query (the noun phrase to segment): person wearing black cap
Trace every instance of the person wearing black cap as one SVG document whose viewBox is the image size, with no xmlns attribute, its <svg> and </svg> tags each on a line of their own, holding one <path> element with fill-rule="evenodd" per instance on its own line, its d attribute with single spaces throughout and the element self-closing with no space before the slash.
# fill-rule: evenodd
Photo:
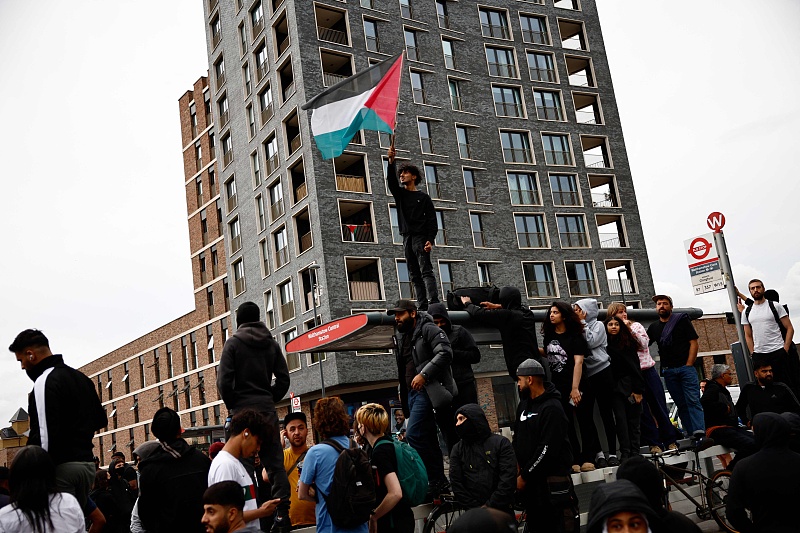
<svg viewBox="0 0 800 533">
<path fill-rule="evenodd" d="M 527 359 L 516 369 L 517 383 L 521 398 L 517 411 L 513 444 L 520 470 L 517 479 L 517 489 L 520 493 L 527 513 L 529 530 L 533 532 L 577 532 L 580 528 L 578 504 L 570 475 L 573 458 L 568 432 L 568 420 L 560 400 L 560 394 L 552 383 L 545 381 L 545 368 L 535 359 Z"/>
<path fill-rule="evenodd" d="M 417 310 L 415 301 L 401 298 L 387 313 L 395 317 L 397 332 L 395 339 L 397 365 L 401 399 L 404 413 L 409 420 L 405 439 L 419 454 L 426 467 L 432 496 L 446 489 L 448 482 L 445 476 L 443 458 L 437 438 L 437 426 L 441 430 L 449 451 L 458 440 L 455 430 L 452 402 L 458 391 L 452 374 L 451 365 L 453 357 L 450 342 L 445 332 L 436 326 L 428 313 Z"/>
<path fill-rule="evenodd" d="M 650 527 L 658 522 L 658 518 L 642 491 L 633 483 L 625 479 L 610 483 L 600 484 L 592 494 L 588 518 L 587 533 L 602 533 L 608 531 L 626 531 L 630 533 L 648 533 L 659 530 Z"/>
<path fill-rule="evenodd" d="M 151 431 L 160 443 L 139 465 L 140 476 L 139 483 L 140 494 L 137 505 L 139 520 L 146 531 L 150 533 L 180 531 L 204 531 L 200 521 L 203 515 L 202 496 L 207 486 L 208 474 L 211 462 L 203 453 L 187 443 L 180 435 L 183 431 L 179 415 L 172 409 L 165 407 L 158 410 L 154 416 L 151 425 Z"/>
<path fill-rule="evenodd" d="M 291 529 L 289 513 L 290 505 L 290 489 L 283 463 L 283 447 L 279 437 L 278 419 L 275 406 L 287 393 L 290 383 L 288 369 L 282 349 L 260 317 L 260 308 L 254 302 L 243 302 L 236 311 L 237 331 L 225 343 L 218 368 L 217 387 L 231 418 L 244 408 L 253 409 L 261 413 L 273 429 L 269 434 L 270 438 L 261 444 L 260 458 L 265 467 L 272 485 L 272 497 L 281 499 L 281 503 L 275 515 L 272 532 L 285 533 Z M 243 461 L 250 472 L 254 472 L 254 463 L 248 458 Z"/>
<path fill-rule="evenodd" d="M 74 494 L 81 507 L 85 507 L 96 470 L 93 460 L 93 438 L 96 431 L 109 425 L 107 415 L 100 401 L 94 383 L 81 372 L 66 365 L 61 354 L 52 354 L 47 337 L 40 330 L 28 329 L 18 334 L 9 348 L 34 384 L 34 388 L 28 396 L 28 412 L 30 419 L 30 432 L 27 441 L 28 445 L 38 445 L 48 452 L 56 466 L 56 483 L 59 491 Z"/>
<path fill-rule="evenodd" d="M 280 434 L 286 438 L 291 446 L 283 450 L 284 461 L 283 465 L 287 475 L 290 487 L 291 497 L 290 517 L 293 529 L 299 526 L 312 526 L 316 523 L 315 506 L 313 502 L 303 501 L 298 498 L 298 486 L 304 460 L 309 447 L 307 443 L 308 436 L 307 415 L 300 411 L 287 414 L 283 421 L 284 429 Z"/>
</svg>

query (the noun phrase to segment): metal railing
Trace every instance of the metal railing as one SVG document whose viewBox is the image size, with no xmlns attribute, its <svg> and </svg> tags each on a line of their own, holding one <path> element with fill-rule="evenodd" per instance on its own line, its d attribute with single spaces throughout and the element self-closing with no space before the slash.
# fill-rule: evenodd
<svg viewBox="0 0 800 533">
<path fill-rule="evenodd" d="M 538 203 L 538 195 L 536 191 L 526 190 L 512 189 L 511 192 L 512 203 L 518 205 L 534 205 Z"/>
<path fill-rule="evenodd" d="M 322 26 L 318 26 L 318 38 L 325 41 L 332 42 L 340 44 L 347 45 L 348 43 L 347 33 L 342 31 L 336 30 Z"/>
<path fill-rule="evenodd" d="M 234 193 L 234 194 L 228 197 L 226 203 L 227 208 L 227 212 L 230 213 L 234 209 L 237 207 L 238 203 L 237 194 Z"/>
<path fill-rule="evenodd" d="M 599 114 L 593 104 L 589 110 L 585 109 L 576 109 L 575 113 L 577 122 L 583 124 L 601 124 L 602 122 Z"/>
<path fill-rule="evenodd" d="M 331 86 L 336 84 L 348 78 L 350 76 L 326 72 L 323 71 L 323 84 L 326 86 Z"/>
<path fill-rule="evenodd" d="M 266 62 L 259 64 L 256 65 L 256 74 L 257 82 L 260 82 L 266 75 L 268 71 L 268 66 Z"/>
<path fill-rule="evenodd" d="M 264 18 L 262 17 L 257 20 L 257 21 L 253 22 L 252 26 L 253 32 L 253 38 L 255 38 L 264 28 Z"/>
<path fill-rule="evenodd" d="M 295 202 L 298 202 L 307 196 L 307 185 L 304 181 L 303 183 L 296 187 L 295 190 Z"/>
<path fill-rule="evenodd" d="M 600 245 L 601 248 L 619 248 L 624 247 L 622 236 L 618 233 L 599 233 Z"/>
<path fill-rule="evenodd" d="M 350 292 L 351 300 L 379 300 L 380 298 L 379 284 L 377 282 L 365 281 L 350 281 Z"/>
<path fill-rule="evenodd" d="M 481 23 L 482 36 L 488 37 L 508 39 L 510 34 L 507 26 L 498 25 L 490 24 L 485 24 Z"/>
<path fill-rule="evenodd" d="M 492 62 L 488 62 L 490 75 L 494 76 L 509 77 L 513 78 L 516 77 L 516 66 L 513 64 Z"/>
<path fill-rule="evenodd" d="M 622 285 L 620 285 L 620 280 L 612 277 L 609 277 L 608 281 L 609 285 L 609 292 L 612 294 L 620 294 L 623 292 L 626 294 L 631 294 L 635 292 L 635 288 L 631 279 L 622 278 Z"/>
<path fill-rule="evenodd" d="M 553 197 L 553 201 L 554 205 L 567 205 L 569 206 L 580 205 L 580 197 L 578 193 L 573 191 L 562 191 L 552 190 Z"/>
<path fill-rule="evenodd" d="M 275 261 L 276 269 L 288 263 L 289 259 L 289 254 L 288 247 L 283 247 L 275 251 Z"/>
<path fill-rule="evenodd" d="M 217 88 L 218 88 L 225 84 L 226 78 L 224 70 L 223 72 L 217 73 L 216 80 L 217 84 Z"/>
<path fill-rule="evenodd" d="M 227 111 L 223 111 L 225 112 L 220 113 L 220 127 L 224 126 L 228 123 L 229 119 L 229 112 Z"/>
<path fill-rule="evenodd" d="M 202 232 L 202 242 L 204 246 L 207 245 L 210 239 L 209 240 L 209 235 L 208 231 L 204 231 L 206 232 Z"/>
<path fill-rule="evenodd" d="M 500 102 L 495 102 L 495 106 L 496 112 L 498 116 L 519 117 L 523 117 L 522 105 L 520 104 Z"/>
<path fill-rule="evenodd" d="M 275 153 L 270 157 L 266 159 L 265 164 L 266 175 L 269 175 L 279 167 L 278 155 Z"/>
<path fill-rule="evenodd" d="M 288 100 L 295 92 L 295 84 L 293 79 L 285 88 L 283 94 L 284 101 Z"/>
<path fill-rule="evenodd" d="M 207 271 L 201 271 L 200 273 L 200 277 L 201 285 L 203 285 L 207 283 L 208 281 L 208 276 Z"/>
<path fill-rule="evenodd" d="M 506 162 L 527 163 L 531 163 L 533 160 L 533 155 L 530 149 L 520 148 L 503 148 L 504 159 Z"/>
<path fill-rule="evenodd" d="M 233 158 L 233 154 L 232 149 L 228 151 L 223 153 L 223 166 L 227 166 L 228 165 L 232 162 Z"/>
<path fill-rule="evenodd" d="M 556 286 L 554 281 L 525 281 L 528 298 L 529 297 L 552 297 L 556 296 Z"/>
<path fill-rule="evenodd" d="M 281 56 L 286 50 L 289 46 L 290 44 L 290 40 L 288 36 L 287 36 L 279 43 L 278 48 L 278 56 Z"/>
<path fill-rule="evenodd" d="M 588 154 L 585 151 L 583 155 L 587 167 L 598 168 L 608 168 L 609 166 L 604 156 L 600 155 Z"/>
<path fill-rule="evenodd" d="M 591 193 L 593 207 L 616 207 L 616 203 L 613 197 L 610 193 Z"/>
<path fill-rule="evenodd" d="M 285 211 L 284 208 L 284 203 L 282 198 L 275 202 L 270 205 L 270 214 L 271 222 L 273 222 L 283 215 Z"/>
<path fill-rule="evenodd" d="M 451 93 L 451 105 L 453 110 L 463 111 L 463 106 L 462 97 L 453 95 Z"/>
<path fill-rule="evenodd" d="M 262 125 L 264 125 L 273 117 L 274 113 L 273 105 L 270 103 L 267 107 L 261 110 L 261 115 Z"/>
<path fill-rule="evenodd" d="M 569 280 L 568 283 L 570 292 L 572 296 L 583 295 L 589 295 L 596 294 L 597 292 L 594 280 Z"/>
<path fill-rule="evenodd" d="M 371 224 L 353 225 L 355 224 L 342 224 L 342 240 L 350 242 L 374 242 L 374 233 Z"/>
<path fill-rule="evenodd" d="M 196 161 L 196 171 L 199 172 L 203 166 L 203 163 L 202 158 L 197 158 Z"/>
<path fill-rule="evenodd" d="M 354 192 L 367 192 L 366 179 L 364 176 L 354 176 L 352 175 L 336 174 L 336 185 L 338 190 Z"/>
<path fill-rule="evenodd" d="M 546 164 L 555 165 L 572 165 L 572 159 L 570 151 L 545 150 L 545 154 Z"/>
<path fill-rule="evenodd" d="M 551 44 L 549 42 L 548 36 L 546 31 L 528 30 L 522 30 L 523 42 L 530 43 L 547 45 Z"/>
<path fill-rule="evenodd" d="M 588 240 L 587 235 L 583 232 L 560 232 L 560 237 L 561 243 L 563 248 L 588 247 Z"/>
<path fill-rule="evenodd" d="M 528 69 L 532 80 L 548 82 L 554 83 L 556 80 L 555 69 L 546 69 L 540 68 L 532 67 Z"/>
<path fill-rule="evenodd" d="M 555 106 L 537 106 L 536 109 L 538 118 L 545 120 L 563 120 L 562 113 L 560 108 Z"/>
<path fill-rule="evenodd" d="M 236 236 L 232 236 L 230 241 L 231 253 L 234 253 L 241 249 L 241 237 L 242 236 L 238 235 Z"/>
<path fill-rule="evenodd" d="M 542 232 L 518 232 L 519 246 L 522 248 L 547 248 L 547 242 L 546 233 Z"/>
<path fill-rule="evenodd" d="M 313 243 L 312 239 L 312 235 L 311 231 L 310 231 L 300 237 L 300 251 L 301 253 L 311 248 Z"/>
</svg>

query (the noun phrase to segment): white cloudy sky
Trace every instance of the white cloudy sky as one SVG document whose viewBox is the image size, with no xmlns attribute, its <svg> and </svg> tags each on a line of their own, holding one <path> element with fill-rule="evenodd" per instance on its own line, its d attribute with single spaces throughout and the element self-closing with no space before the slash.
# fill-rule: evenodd
<svg viewBox="0 0 800 533">
<path fill-rule="evenodd" d="M 0 214 L 0 241 L 5 252 L 0 267 L 0 350 L 0 427 L 25 400 L 31 384 L 6 348 L 20 330 L 34 326 L 47 332 L 54 350 L 65 354 L 68 363 L 78 367 L 189 311 L 193 306 L 177 100 L 207 68 L 201 0 L 89 2 L 0 0 L 0 118 L 0 153 L 3 193 Z M 794 309 L 800 309 L 800 248 L 797 237 L 797 151 L 794 141 L 800 128 L 800 63 L 799 3 L 793 0 L 702 2 L 597 1 L 657 290 L 673 294 L 677 305 L 701 307 L 707 312 L 722 312 L 728 307 L 725 291 L 698 297 L 692 295 L 682 241 L 706 232 L 705 216 L 713 211 L 725 212 L 727 244 L 738 284 L 758 275 Z"/>
</svg>

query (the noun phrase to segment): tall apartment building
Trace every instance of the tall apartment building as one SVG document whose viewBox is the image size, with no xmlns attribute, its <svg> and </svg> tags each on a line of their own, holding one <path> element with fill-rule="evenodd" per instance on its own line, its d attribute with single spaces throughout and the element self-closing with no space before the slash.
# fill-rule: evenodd
<svg viewBox="0 0 800 533">
<path fill-rule="evenodd" d="M 212 101 L 207 78 L 202 76 L 179 100 L 179 105 L 184 164 L 187 214 L 194 285 L 195 310 L 91 362 L 80 369 L 96 383 L 97 391 L 109 417 L 109 426 L 95 436 L 95 451 L 103 464 L 107 464 L 113 451 L 124 451 L 129 460 L 134 447 L 150 439 L 150 421 L 159 408 L 167 406 L 180 413 L 184 427 L 220 426 L 224 422 L 225 411 L 216 389 L 216 370 L 219 355 L 230 328 L 230 305 L 222 214 L 225 210 L 220 198 L 216 164 L 215 130 L 211 111 Z M 207 436 L 194 441 L 208 441 Z"/>
<path fill-rule="evenodd" d="M 545 307 L 554 299 L 574 300 L 588 295 L 606 304 L 624 293 L 628 302 L 639 307 L 654 290 L 598 15 L 593 0 L 494 0 L 490 5 L 468 0 L 204 0 L 213 111 L 222 153 L 219 174 L 223 200 L 233 307 L 247 300 L 258 302 L 274 335 L 283 344 L 314 325 L 311 265 L 319 265 L 318 317 L 322 322 L 364 310 L 383 310 L 399 297 L 412 295 L 394 205 L 385 182 L 387 136 L 368 131 L 357 136 L 341 157 L 323 161 L 310 136 L 310 115 L 299 107 L 330 85 L 401 51 L 406 53 L 396 138 L 399 160 L 409 160 L 424 170 L 425 184 L 438 212 L 439 232 L 433 253 L 442 294 L 452 287 L 493 283 L 521 287 L 530 307 Z M 352 403 L 396 397 L 394 359 L 388 354 L 328 353 L 323 361 L 326 386 Z M 294 393 L 314 397 L 320 388 L 317 356 L 287 353 Z M 502 402 L 498 389 L 514 394 L 496 350 L 487 350 L 478 370 L 487 399 Z"/>
</svg>

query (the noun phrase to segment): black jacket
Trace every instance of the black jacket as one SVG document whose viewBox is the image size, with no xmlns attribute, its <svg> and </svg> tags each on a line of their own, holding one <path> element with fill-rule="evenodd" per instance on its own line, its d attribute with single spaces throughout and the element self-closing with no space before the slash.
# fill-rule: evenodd
<svg viewBox="0 0 800 533">
<path fill-rule="evenodd" d="M 433 203 L 429 195 L 419 190 L 415 191 L 410 191 L 401 186 L 398 177 L 395 163 L 389 163 L 387 171 L 387 180 L 389 189 L 395 200 L 399 227 L 401 235 L 420 235 L 433 244 L 438 232 L 438 225 Z"/>
<path fill-rule="evenodd" d="M 546 391 L 535 399 L 523 398 L 518 405 L 513 444 L 522 477 L 527 482 L 544 480 L 548 476 L 562 476 L 570 473 L 573 457 L 568 435 L 568 420 L 561 403 L 560 394 L 551 383 L 545 381 Z"/>
<path fill-rule="evenodd" d="M 470 332 L 466 329 L 460 326 L 452 325 L 450 319 L 446 306 L 442 303 L 434 303 L 429 306 L 428 313 L 432 316 L 440 316 L 445 319 L 446 323 L 443 329 L 447 335 L 450 342 L 453 355 L 453 360 L 451 366 L 454 379 L 458 385 L 471 383 L 474 382 L 474 374 L 471 365 L 479 363 L 481 358 L 481 353 Z"/>
<path fill-rule="evenodd" d="M 461 439 L 453 448 L 450 455 L 450 478 L 455 498 L 459 503 L 472 507 L 487 506 L 504 510 L 510 510 L 516 487 L 517 463 L 513 447 L 507 438 L 492 433 L 483 410 L 476 404 L 467 404 L 457 410 L 456 414 L 464 414 L 468 419 L 456 427 L 456 431 Z"/>
<path fill-rule="evenodd" d="M 797 495 L 800 491 L 800 455 L 788 449 L 789 425 L 780 415 L 773 413 L 761 413 L 754 418 L 753 424 L 756 443 L 760 450 L 754 454 L 739 461 L 733 471 L 726 502 L 726 512 L 731 523 L 740 533 L 783 533 L 796 532 L 798 528 L 796 513 Z M 752 519 L 747 516 L 745 509 L 751 509 Z"/>
<path fill-rule="evenodd" d="M 287 364 L 279 344 L 275 341 L 266 325 L 262 322 L 249 322 L 241 325 L 233 336 L 225 343 L 218 368 L 217 387 L 220 395 L 229 411 L 234 411 L 244 408 L 251 408 L 261 411 L 271 411 L 275 409 L 275 403 L 280 401 L 289 389 L 290 381 Z M 272 386 L 273 376 L 276 382 Z"/>
<path fill-rule="evenodd" d="M 622 479 L 612 483 L 601 483 L 592 493 L 589 507 L 587 533 L 602 533 L 604 524 L 610 516 L 623 511 L 640 513 L 646 516 L 653 531 L 658 531 L 655 526 L 658 522 L 657 516 L 646 497 L 634 483 L 626 479 Z"/>
<path fill-rule="evenodd" d="M 64 364 L 62 355 L 54 354 L 27 371 L 28 375 L 34 382 L 34 390 L 29 394 L 28 411 L 30 418 L 30 429 L 28 444 L 41 446 L 48 451 L 56 465 L 71 461 L 92 462 L 94 457 L 92 440 L 96 431 L 108 425 L 107 414 L 102 406 L 93 383 L 85 374 Z M 39 408 L 43 409 L 46 420 L 39 420 Z M 44 399 L 44 406 L 38 405 L 37 396 Z M 46 439 L 40 428 L 46 424 Z M 42 392 L 37 394 L 37 387 Z"/>
<path fill-rule="evenodd" d="M 701 403 L 704 413 L 705 425 L 707 429 L 717 426 L 723 426 L 738 427 L 738 419 L 733 401 L 727 388 L 721 385 L 714 380 L 709 380 L 706 384 L 704 393 L 701 399 Z"/>
<path fill-rule="evenodd" d="M 187 532 L 203 532 L 204 528 L 200 523 L 203 513 L 202 496 L 207 487 L 208 475 L 211 462 L 204 454 L 179 438 L 171 443 L 165 448 L 163 442 L 161 447 L 157 448 L 139 465 L 140 475 L 139 483 L 140 493 L 138 507 L 139 517 L 143 526 L 149 533 L 182 531 Z"/>
<path fill-rule="evenodd" d="M 607 352 L 609 355 L 613 377 L 615 382 L 615 392 L 616 392 L 628 398 L 632 393 L 643 394 L 645 390 L 645 382 L 641 372 L 639 360 L 637 351 L 639 346 L 634 342 L 631 346 L 625 347 L 620 347 L 612 340 L 607 346 Z"/>
<path fill-rule="evenodd" d="M 417 372 L 426 378 L 426 388 L 435 382 L 440 383 L 453 395 L 457 395 L 457 387 L 453 378 L 451 367 L 453 356 L 449 340 L 446 334 L 434 324 L 430 315 L 422 311 L 418 311 L 416 317 L 416 326 L 411 335 L 411 348 L 413 361 Z M 408 389 L 405 377 L 405 365 L 401 351 L 405 334 L 399 332 L 395 335 L 396 357 L 400 385 L 401 399 L 405 416 L 409 417 L 408 400 Z"/>
<path fill-rule="evenodd" d="M 775 382 L 762 388 L 757 382 L 752 382 L 743 386 L 736 404 L 736 410 L 743 423 L 748 424 L 755 415 L 764 412 L 784 413 L 789 411 L 800 415 L 800 404 L 797 398 L 788 386 L 781 382 Z"/>
<path fill-rule="evenodd" d="M 476 304 L 481 302 L 474 302 L 466 306 L 466 310 L 477 322 L 498 328 L 500 332 L 503 348 L 504 357 L 509 375 L 516 381 L 516 369 L 522 362 L 529 358 L 540 360 L 536 333 L 534 316 L 530 309 L 521 305 L 521 293 L 516 287 L 501 287 L 499 299 L 503 309 L 486 309 Z M 542 365 L 547 369 L 550 365 Z"/>
</svg>

